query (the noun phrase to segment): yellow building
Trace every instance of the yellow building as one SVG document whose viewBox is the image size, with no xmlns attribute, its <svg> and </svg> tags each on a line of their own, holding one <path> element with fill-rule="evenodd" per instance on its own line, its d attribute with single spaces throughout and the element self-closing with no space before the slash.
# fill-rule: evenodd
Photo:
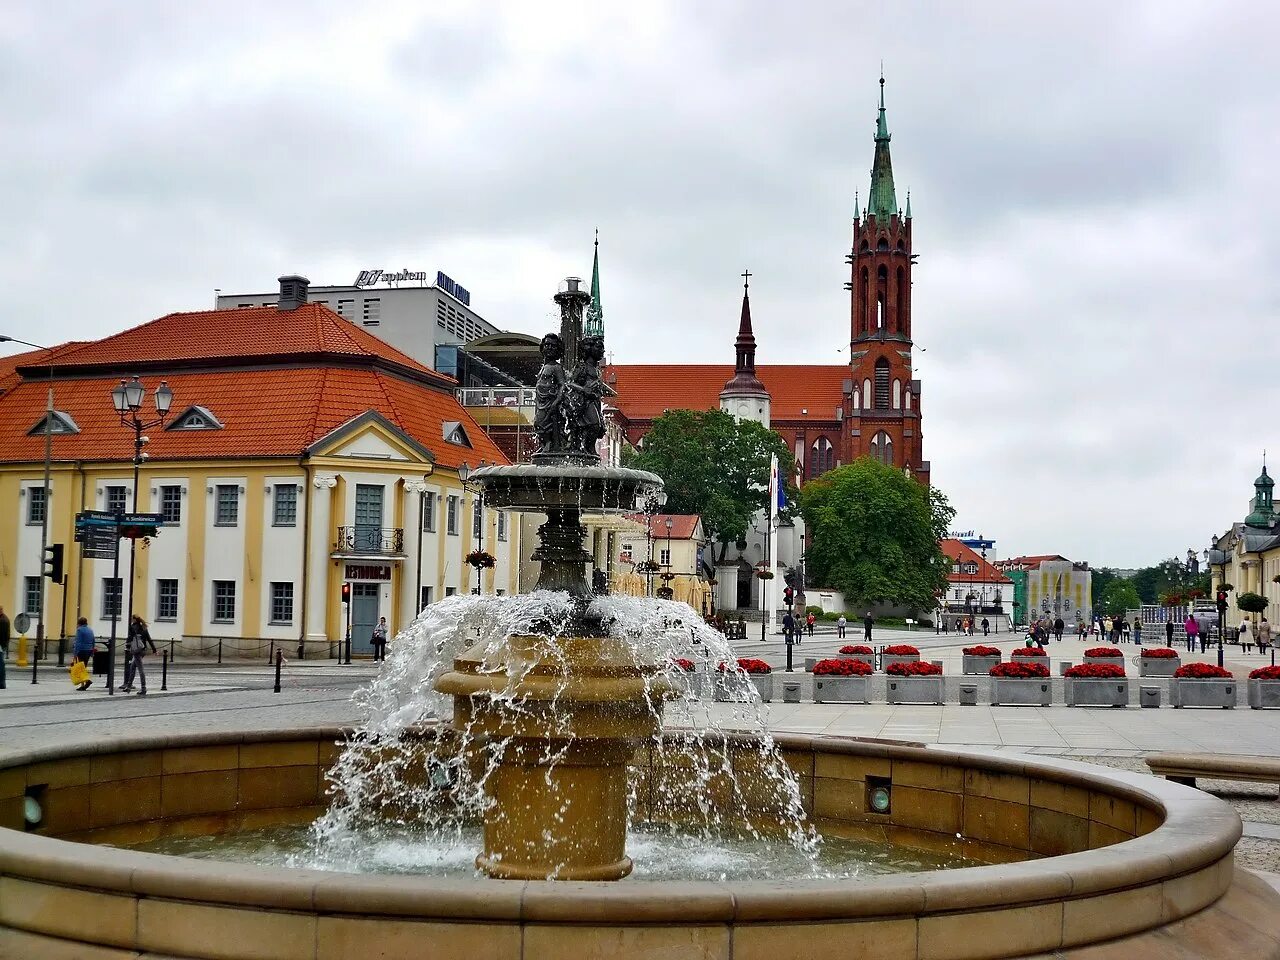
<svg viewBox="0 0 1280 960">
<path fill-rule="evenodd" d="M 1233 524 L 1231 528 L 1215 539 L 1208 558 L 1212 579 L 1212 591 L 1214 595 L 1223 582 L 1233 585 L 1228 605 L 1226 623 L 1228 628 L 1237 627 L 1246 615 L 1236 605 L 1235 598 L 1248 591 L 1268 598 L 1269 604 L 1265 615 L 1274 622 L 1280 614 L 1280 515 L 1275 508 L 1273 498 L 1274 483 L 1264 463 L 1261 473 L 1254 483 L 1255 494 L 1250 503 L 1250 511 L 1243 522 Z M 1247 615 L 1256 623 L 1259 615 Z"/>
<path fill-rule="evenodd" d="M 476 586 L 476 572 L 464 558 L 478 548 L 494 556 L 496 565 L 482 572 L 483 592 L 516 593 L 519 554 L 519 527 L 506 512 L 486 510 L 459 478 L 459 466 L 506 462 L 502 453 L 454 398 L 455 381 L 435 373 L 307 297 L 304 278 L 284 277 L 276 306 L 169 315 L 97 342 L 76 343 L 9 359 L 0 371 L 0 601 L 10 615 L 27 611 L 35 622 L 39 606 L 40 537 L 48 511 L 48 541 L 65 545 L 66 580 L 62 586 L 45 582 L 46 636 L 71 635 L 83 615 L 101 639 L 110 633 L 112 613 L 121 614 L 120 635 L 130 608 L 148 621 L 156 641 L 178 640 L 184 653 L 265 656 L 271 646 L 328 657 L 347 630 L 342 585 L 350 583 L 353 650 L 369 650 L 369 634 L 381 617 L 393 635 L 411 621 L 421 606 Z M 120 570 L 117 578 L 111 559 L 87 559 L 75 541 L 74 516 L 83 511 L 136 511 L 163 515 L 163 525 L 152 540 L 139 540 L 131 576 L 128 540 L 121 543 Z M 164 383 L 173 394 L 164 420 L 143 429 L 135 502 L 135 431 L 113 405 L 113 388 L 127 379 L 145 392 L 136 416 L 144 421 L 161 421 L 154 399 Z M 52 386 L 51 484 L 43 491 L 46 391 Z"/>
</svg>

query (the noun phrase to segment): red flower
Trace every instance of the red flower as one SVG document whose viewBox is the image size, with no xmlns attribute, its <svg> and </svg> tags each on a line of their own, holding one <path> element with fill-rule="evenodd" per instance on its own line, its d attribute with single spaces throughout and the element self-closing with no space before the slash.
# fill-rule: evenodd
<svg viewBox="0 0 1280 960">
<path fill-rule="evenodd" d="M 1065 671 L 1065 676 L 1077 678 L 1112 679 L 1125 677 L 1125 671 L 1122 665 L 1106 663 L 1107 664 L 1083 664 L 1072 666 Z"/>
<path fill-rule="evenodd" d="M 918 656 L 920 652 L 919 649 L 911 645 L 903 644 L 886 646 L 882 652 L 887 655 L 900 656 L 914 655 Z"/>
<path fill-rule="evenodd" d="M 874 653 L 873 649 L 869 646 L 863 645 L 847 645 L 840 648 L 839 653 L 844 654 L 859 654 L 870 655 Z"/>
<path fill-rule="evenodd" d="M 1002 652 L 997 648 L 984 645 L 979 645 L 972 647 L 963 648 L 963 654 L 970 656 L 1001 656 Z"/>
<path fill-rule="evenodd" d="M 925 661 L 916 661 L 914 662 L 896 662 L 889 665 L 886 669 L 887 674 L 898 676 L 926 676 L 941 675 L 943 671 L 941 666 Z"/>
<path fill-rule="evenodd" d="M 873 672 L 871 665 L 862 660 L 840 658 L 842 659 L 825 659 L 817 662 L 812 671 L 815 676 L 866 676 Z"/>
<path fill-rule="evenodd" d="M 1050 676 L 1048 668 L 1045 664 L 1035 663 L 1005 662 L 993 666 L 988 673 L 993 677 L 1018 678 L 1024 679 L 1037 678 L 1046 678 Z"/>
<path fill-rule="evenodd" d="M 1090 658 L 1123 658 L 1124 654 L 1120 649 L 1112 647 L 1097 647 L 1088 649 L 1084 652 L 1084 656 Z"/>
<path fill-rule="evenodd" d="M 736 667 L 749 674 L 758 675 L 767 674 L 771 673 L 771 666 L 766 662 L 762 660 L 753 658 L 739 658 L 736 662 Z M 721 671 L 728 671 L 732 669 L 727 663 L 723 662 L 718 664 L 717 669 Z"/>
<path fill-rule="evenodd" d="M 686 658 L 676 658 L 672 661 L 674 665 L 685 672 L 692 672 L 695 668 L 694 662 Z"/>
<path fill-rule="evenodd" d="M 1047 657 L 1047 653 L 1044 649 L 1036 647 L 1021 647 L 1015 648 L 1012 652 L 1012 656 L 1016 658 L 1025 657 Z"/>
<path fill-rule="evenodd" d="M 1249 679 L 1267 680 L 1280 680 L 1280 665 L 1257 668 L 1251 671 L 1249 675 Z"/>
<path fill-rule="evenodd" d="M 1229 671 L 1212 664 L 1202 663 L 1190 663 L 1180 666 L 1174 673 L 1174 678 L 1209 679 L 1232 679 L 1234 675 Z"/>
<path fill-rule="evenodd" d="M 1153 659 L 1176 659 L 1180 656 L 1176 650 L 1169 648 L 1144 648 L 1141 652 L 1141 657 Z"/>
</svg>

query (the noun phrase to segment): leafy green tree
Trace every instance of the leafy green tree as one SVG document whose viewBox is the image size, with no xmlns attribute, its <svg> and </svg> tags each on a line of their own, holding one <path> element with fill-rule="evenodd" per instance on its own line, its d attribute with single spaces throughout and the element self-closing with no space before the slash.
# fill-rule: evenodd
<svg viewBox="0 0 1280 960">
<path fill-rule="evenodd" d="M 626 456 L 626 465 L 655 473 L 664 480 L 666 496 L 665 512 L 700 515 L 709 540 L 720 542 L 719 558 L 722 562 L 729 544 L 745 539 L 753 517 L 766 505 L 771 454 L 778 457 L 780 476 L 786 481 L 788 506 L 783 515 L 788 520 L 797 496 L 793 480 L 795 472 L 794 459 L 782 438 L 757 422 L 739 421 L 723 411 L 696 411 L 680 409 L 668 411 L 655 419 L 638 452 Z"/>
<path fill-rule="evenodd" d="M 955 512 L 938 489 L 920 484 L 896 469 L 865 457 L 809 481 L 801 491 L 801 509 L 810 539 L 805 559 L 815 581 L 841 590 L 849 603 L 861 607 L 871 603 L 889 603 L 917 610 L 932 610 L 939 595 L 946 589 L 950 562 L 939 548 Z"/>
<path fill-rule="evenodd" d="M 1097 567 L 1092 570 L 1091 583 L 1091 590 L 1095 612 L 1103 612 L 1103 599 L 1112 583 L 1122 579 L 1114 568 L 1106 567 Z"/>
<path fill-rule="evenodd" d="M 1239 609 L 1248 613 L 1260 613 L 1264 612 L 1269 604 L 1268 600 L 1265 596 L 1252 592 L 1245 592 L 1237 595 L 1236 602 Z"/>
<path fill-rule="evenodd" d="M 1104 613 L 1113 617 L 1122 615 L 1129 610 L 1138 608 L 1141 604 L 1141 600 L 1136 589 L 1130 580 L 1117 577 L 1107 584 L 1101 596 L 1100 605 Z"/>
</svg>

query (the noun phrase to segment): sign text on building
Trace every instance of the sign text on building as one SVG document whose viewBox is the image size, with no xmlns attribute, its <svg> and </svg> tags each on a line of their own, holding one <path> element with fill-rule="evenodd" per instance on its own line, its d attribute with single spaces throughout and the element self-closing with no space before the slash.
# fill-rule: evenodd
<svg viewBox="0 0 1280 960">
<path fill-rule="evenodd" d="M 426 271 L 411 271 L 407 269 L 392 272 L 374 269 L 360 271 L 353 285 L 357 287 L 371 286 L 381 282 L 393 283 L 414 281 L 425 283 L 427 276 Z"/>
<path fill-rule="evenodd" d="M 391 580 L 391 566 L 384 564 L 345 564 L 345 580 L 368 580 L 387 581 Z"/>
<path fill-rule="evenodd" d="M 441 271 L 438 271 L 437 276 L 436 285 L 468 307 L 470 304 L 471 296 L 468 290 L 457 283 Z"/>
</svg>

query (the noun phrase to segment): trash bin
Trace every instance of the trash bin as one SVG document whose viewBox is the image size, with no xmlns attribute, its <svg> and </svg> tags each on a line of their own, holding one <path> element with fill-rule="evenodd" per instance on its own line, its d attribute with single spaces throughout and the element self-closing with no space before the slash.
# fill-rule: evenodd
<svg viewBox="0 0 1280 960">
<path fill-rule="evenodd" d="M 801 686 L 799 680 L 792 680 L 790 681 L 783 681 L 783 701 L 786 703 L 800 703 L 801 694 L 800 689 Z"/>
<path fill-rule="evenodd" d="M 1144 708 L 1159 708 L 1161 705 L 1161 688 L 1158 686 L 1147 686 L 1145 685 L 1140 687 L 1140 706 Z"/>
<path fill-rule="evenodd" d="M 109 668 L 109 655 L 107 651 L 103 650 L 95 650 L 92 656 L 92 674 L 96 676 L 99 675 L 107 675 Z"/>
<path fill-rule="evenodd" d="M 977 684 L 972 682 L 961 682 L 959 689 L 959 701 L 960 705 L 977 705 Z"/>
</svg>

